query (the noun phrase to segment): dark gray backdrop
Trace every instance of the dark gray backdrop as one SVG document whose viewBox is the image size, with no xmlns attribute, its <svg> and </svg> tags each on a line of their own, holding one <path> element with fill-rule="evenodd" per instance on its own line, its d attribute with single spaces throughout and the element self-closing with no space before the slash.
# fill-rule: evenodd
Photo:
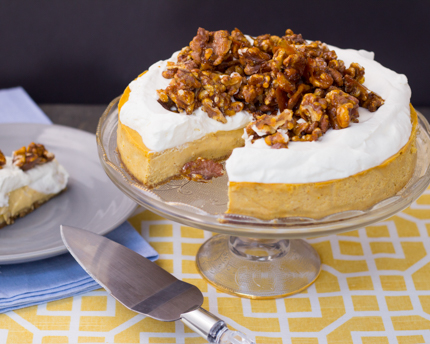
<svg viewBox="0 0 430 344">
<path fill-rule="evenodd" d="M 76 103 L 87 104 L 106 103 L 121 93 L 130 81 L 155 61 L 169 57 L 172 52 L 188 44 L 200 26 L 209 30 L 230 29 L 237 27 L 245 33 L 253 35 L 269 33 L 281 36 L 288 27 L 308 39 L 315 39 L 344 48 L 367 49 L 375 52 L 377 61 L 390 68 L 407 76 L 413 92 L 412 101 L 416 106 L 430 106 L 429 85 L 430 44 L 429 1 L 319 1 L 275 1 L 271 0 L 259 1 L 225 0 L 214 1 L 144 0 L 40 0 L 36 1 L 18 0 L 0 0 L 0 88 L 22 85 L 38 103 Z"/>
</svg>

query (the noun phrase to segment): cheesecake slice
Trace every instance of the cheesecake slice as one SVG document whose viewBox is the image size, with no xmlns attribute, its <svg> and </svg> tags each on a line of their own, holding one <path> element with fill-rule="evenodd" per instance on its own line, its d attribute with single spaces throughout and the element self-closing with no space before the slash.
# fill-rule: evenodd
<svg viewBox="0 0 430 344">
<path fill-rule="evenodd" d="M 47 151 L 43 145 L 32 143 L 27 147 L 23 147 L 13 153 L 12 157 L 5 157 L 0 151 L 0 228 L 14 223 L 15 219 L 26 215 L 66 189 L 68 178 L 68 174 L 64 167 L 58 163 L 53 154 Z"/>
</svg>

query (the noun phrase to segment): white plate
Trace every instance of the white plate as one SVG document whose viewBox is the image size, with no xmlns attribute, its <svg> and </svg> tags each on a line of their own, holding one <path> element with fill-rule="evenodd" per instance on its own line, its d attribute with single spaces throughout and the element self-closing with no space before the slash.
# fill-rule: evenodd
<svg viewBox="0 0 430 344">
<path fill-rule="evenodd" d="M 0 264 L 11 264 L 38 260 L 67 252 L 60 235 L 60 225 L 63 224 L 90 230 L 98 234 L 105 234 L 114 229 L 131 215 L 137 204 L 123 194 L 108 178 L 100 164 L 97 152 L 95 135 L 79 130 L 67 127 L 55 125 L 29 124 L 1 124 L 0 129 L 0 149 L 6 155 L 10 156 L 13 151 L 32 142 L 44 144 L 47 149 L 55 154 L 56 158 L 66 169 L 70 175 L 67 190 L 23 218 L 17 219 L 14 224 L 0 229 Z"/>
</svg>

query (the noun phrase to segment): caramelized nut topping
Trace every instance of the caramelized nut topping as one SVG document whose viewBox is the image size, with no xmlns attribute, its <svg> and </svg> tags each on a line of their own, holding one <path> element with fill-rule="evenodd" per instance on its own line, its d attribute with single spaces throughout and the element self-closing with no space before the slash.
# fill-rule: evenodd
<svg viewBox="0 0 430 344">
<path fill-rule="evenodd" d="M 263 138 L 273 148 L 287 148 L 288 141 L 315 141 L 330 128 L 341 129 L 348 127 L 351 122 L 358 122 L 358 105 L 374 113 L 385 101 L 363 85 L 365 69 L 357 63 L 353 63 L 347 68 L 342 60 L 338 59 L 336 53 L 319 41 L 307 43 L 301 36 L 288 29 L 282 37 L 266 34 L 248 40 L 240 30 L 235 29 L 230 33 L 225 30 L 211 32 L 199 27 L 197 34 L 188 46 L 180 51 L 177 62 L 167 62 L 167 68 L 162 75 L 172 81 L 165 90 L 157 90 L 160 104 L 170 111 L 181 112 L 191 115 L 193 111 L 201 107 L 211 118 L 223 123 L 227 123 L 227 118 L 243 110 L 252 113 L 255 121 L 249 124 L 246 131 L 251 140 Z"/>
<path fill-rule="evenodd" d="M 6 163 L 6 159 L 4 155 L 0 149 L 0 169 L 2 169 L 2 168 Z"/>
<path fill-rule="evenodd" d="M 213 178 L 223 176 L 224 172 L 222 164 L 209 159 L 206 159 L 199 157 L 194 161 L 188 162 L 182 167 L 181 174 L 185 177 L 190 180 L 196 181 L 200 181 L 204 182 L 212 179 Z"/>
<path fill-rule="evenodd" d="M 41 165 L 51 161 L 55 158 L 54 154 L 49 152 L 45 149 L 44 145 L 32 142 L 28 147 L 23 146 L 15 152 L 14 150 L 12 157 L 14 165 L 25 171 L 29 170 L 37 165 Z"/>
</svg>

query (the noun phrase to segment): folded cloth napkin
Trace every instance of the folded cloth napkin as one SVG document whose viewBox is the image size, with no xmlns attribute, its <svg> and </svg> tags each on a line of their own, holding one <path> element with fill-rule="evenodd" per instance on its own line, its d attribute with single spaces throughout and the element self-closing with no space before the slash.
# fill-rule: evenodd
<svg viewBox="0 0 430 344">
<path fill-rule="evenodd" d="M 50 124 L 52 123 L 48 117 L 44 113 L 29 96 L 22 87 L 15 87 L 13 88 L 0 90 L 0 123 L 35 123 Z"/>
<path fill-rule="evenodd" d="M 33 262 L 0 266 L 0 313 L 4 313 L 11 310 L 30 306 L 60 299 L 68 297 L 100 288 L 100 286 L 87 274 L 70 254 L 67 253 L 62 255 Z M 127 221 L 105 236 L 110 239 L 119 243 L 146 257 L 152 261 L 158 258 L 158 254 L 137 232 Z"/>
<path fill-rule="evenodd" d="M 0 314 L 16 309 L 26 307 L 60 299 L 84 293 L 101 287 L 87 274 L 70 254 L 67 253 L 59 256 L 33 262 L 0 266 Z M 52 123 L 48 117 L 42 112 L 24 90 L 20 87 L 0 91 L 0 122 L 7 123 L 13 122 Z M 153 261 L 158 258 L 158 254 L 136 231 L 129 223 L 125 222 L 114 230 L 105 236 L 129 248 Z"/>
</svg>

